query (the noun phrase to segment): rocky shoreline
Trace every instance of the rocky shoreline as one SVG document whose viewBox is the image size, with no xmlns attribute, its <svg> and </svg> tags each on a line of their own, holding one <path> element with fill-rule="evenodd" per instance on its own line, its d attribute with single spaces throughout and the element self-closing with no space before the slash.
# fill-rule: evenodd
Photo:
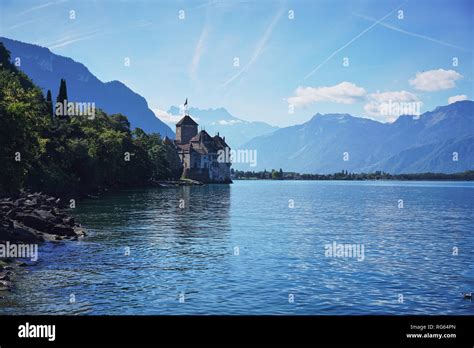
<svg viewBox="0 0 474 348">
<path fill-rule="evenodd" d="M 0 198 L 0 244 L 5 251 L 7 243 L 10 245 L 15 244 L 19 245 L 32 244 L 36 245 L 48 241 L 57 241 L 65 239 L 77 239 L 86 234 L 85 229 L 79 224 L 75 222 L 74 218 L 65 212 L 65 206 L 61 199 L 40 193 L 28 193 L 24 192 L 15 198 Z M 15 267 L 25 265 L 24 263 L 13 262 L 16 259 L 6 258 L 0 254 L 0 291 L 10 290 L 12 286 L 12 279 Z"/>
<path fill-rule="evenodd" d="M 0 251 L 4 251 L 11 245 L 37 245 L 46 241 L 55 242 L 66 239 L 75 240 L 87 234 L 86 230 L 71 216 L 66 212 L 67 206 L 62 199 L 38 192 L 37 193 L 23 192 L 17 196 L 0 198 Z M 15 274 L 19 267 L 28 265 L 16 257 L 6 257 L 0 252 L 0 299 L 1 292 L 11 290 Z M 166 188 L 184 186 L 200 186 L 204 183 L 195 180 L 181 179 L 182 180 L 151 181 L 148 186 Z M 83 194 L 82 198 L 98 198 L 101 193 L 109 189 L 97 190 L 97 195 Z"/>
</svg>

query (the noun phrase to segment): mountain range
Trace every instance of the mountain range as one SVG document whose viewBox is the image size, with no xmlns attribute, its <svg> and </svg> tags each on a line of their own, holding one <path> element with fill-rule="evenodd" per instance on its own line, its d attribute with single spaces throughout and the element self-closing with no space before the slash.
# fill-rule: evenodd
<svg viewBox="0 0 474 348">
<path fill-rule="evenodd" d="M 379 170 L 391 173 L 441 172 L 448 173 L 474 170 L 474 101 L 459 101 L 436 109 L 416 117 L 408 115 L 400 116 L 394 123 L 383 123 L 346 114 L 317 114 L 305 123 L 283 128 L 278 128 L 263 122 L 250 122 L 232 115 L 225 108 L 209 109 L 190 108 L 189 113 L 211 136 L 219 132 L 233 149 L 257 150 L 257 165 L 252 167 L 248 164 L 234 163 L 233 168 L 247 170 L 280 169 L 304 173 L 330 173 L 346 170 L 353 172 L 371 172 Z M 174 131 L 159 119 L 149 107 L 146 100 L 119 81 L 102 82 L 83 65 L 69 58 L 54 54 L 46 48 L 1 37 L 0 40 L 10 52 L 13 60 L 18 56 L 21 60 L 20 68 L 45 92 L 50 89 L 54 98 L 58 93 L 60 79 L 64 78 L 67 82 L 69 101 L 92 102 L 109 114 L 121 113 L 127 116 L 133 128 L 139 127 L 148 132 L 155 132 L 174 138 Z M 167 113 L 176 116 L 182 114 L 177 106 L 171 106 Z"/>
<path fill-rule="evenodd" d="M 255 137 L 272 132 L 279 128 L 263 122 L 247 121 L 232 115 L 224 108 L 206 109 L 201 109 L 192 107 L 188 109 L 190 115 L 199 123 L 200 128 L 205 130 L 212 136 L 218 132 L 223 136 L 225 136 L 227 142 L 231 148 L 238 148 Z M 176 116 L 182 114 L 178 106 L 171 106 L 167 112 L 169 114 Z"/>
<path fill-rule="evenodd" d="M 394 123 L 382 123 L 368 119 L 355 117 L 347 114 L 317 114 L 306 123 L 280 129 L 269 134 L 257 137 L 243 145 L 243 148 L 257 151 L 257 166 L 251 167 L 247 164 L 233 164 L 234 168 L 248 170 L 259 170 L 277 168 L 282 168 L 286 171 L 326 174 L 346 170 L 353 172 L 371 172 L 379 170 L 391 173 L 439 172 L 450 173 L 474 169 L 474 101 L 460 101 L 449 105 L 440 107 L 416 117 L 407 115 L 400 116 Z"/>
<path fill-rule="evenodd" d="M 169 126 L 156 117 L 144 98 L 119 81 L 102 82 L 88 70 L 86 66 L 69 58 L 52 53 L 49 49 L 40 46 L 0 37 L 0 40 L 10 52 L 13 62 L 17 57 L 21 59 L 18 68 L 28 75 L 43 91 L 46 96 L 47 89 L 51 90 L 54 100 L 58 92 L 60 81 L 63 77 L 66 80 L 69 100 L 79 102 L 94 102 L 96 107 L 100 108 L 109 114 L 120 113 L 128 117 L 132 128 L 140 127 L 147 132 L 156 132 L 174 138 L 174 133 Z"/>
</svg>

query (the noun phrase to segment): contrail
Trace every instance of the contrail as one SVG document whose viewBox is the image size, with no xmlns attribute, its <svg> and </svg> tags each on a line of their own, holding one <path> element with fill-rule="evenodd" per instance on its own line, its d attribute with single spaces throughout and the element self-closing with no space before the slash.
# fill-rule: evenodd
<svg viewBox="0 0 474 348">
<path fill-rule="evenodd" d="M 223 83 L 221 87 L 225 87 L 233 81 L 250 68 L 260 55 L 262 52 L 273 31 L 275 26 L 283 13 L 283 9 L 281 8 L 271 22 L 265 31 L 262 37 L 259 41 L 253 55 L 248 63 L 240 70 L 229 79 Z"/>
<path fill-rule="evenodd" d="M 359 38 L 377 25 L 402 7 L 407 1 L 403 2 L 403 3 L 393 10 L 389 12 L 389 13 L 382 17 L 360 33 L 344 45 L 339 48 L 335 51 L 321 63 L 305 76 L 304 80 L 305 80 L 311 76 L 316 72 L 326 63 L 338 53 L 350 45 Z"/>
<path fill-rule="evenodd" d="M 398 32 L 406 34 L 411 36 L 420 38 L 433 42 L 446 46 L 466 51 L 471 51 L 471 50 L 458 46 L 451 44 L 447 42 L 443 41 L 424 35 L 411 32 L 405 30 L 392 25 L 386 23 L 380 22 L 380 25 Z M 358 14 L 354 14 L 355 16 L 371 21 L 376 21 L 375 19 L 370 17 Z"/>
</svg>

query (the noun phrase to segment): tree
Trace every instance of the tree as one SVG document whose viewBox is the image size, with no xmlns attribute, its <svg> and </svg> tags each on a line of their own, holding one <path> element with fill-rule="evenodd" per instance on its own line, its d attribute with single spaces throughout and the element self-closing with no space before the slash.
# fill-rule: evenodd
<svg viewBox="0 0 474 348">
<path fill-rule="evenodd" d="M 51 90 L 48 89 L 47 93 L 46 102 L 48 106 L 48 110 L 50 111 L 50 115 L 52 116 L 54 115 L 54 111 L 52 101 L 52 97 Z"/>
<path fill-rule="evenodd" d="M 67 90 L 66 81 L 65 79 L 61 79 L 60 84 L 58 95 L 56 101 L 66 106 L 63 110 L 63 114 L 59 116 L 66 116 L 67 114 L 67 99 L 68 101 Z"/>
<path fill-rule="evenodd" d="M 164 144 L 159 134 L 155 133 L 149 134 L 138 128 L 132 133 L 127 117 L 120 114 L 109 116 L 100 109 L 96 110 L 94 119 L 83 117 L 72 117 L 66 123 L 51 118 L 52 104 L 51 91 L 48 91 L 45 100 L 43 93 L 26 75 L 11 64 L 9 53 L 0 41 L 0 112 L 0 162 L 2 166 L 0 173 L 0 195 L 13 194 L 22 189 L 34 190 L 56 195 L 87 192 L 108 187 L 126 187 L 146 185 L 150 179 L 161 180 L 179 177 L 182 171 L 181 162 L 174 146 Z M 60 85 L 57 101 L 62 103 L 67 102 L 66 80 L 62 79 Z"/>
<path fill-rule="evenodd" d="M 10 52 L 0 43 L 0 89 L 0 162 L 2 166 L 0 173 L 0 192 L 13 192 L 25 187 L 28 174 L 37 165 L 37 157 L 45 141 L 41 136 L 41 132 L 44 128 L 47 121 L 46 114 L 46 104 L 41 90 L 33 84 L 27 76 L 10 63 Z"/>
</svg>

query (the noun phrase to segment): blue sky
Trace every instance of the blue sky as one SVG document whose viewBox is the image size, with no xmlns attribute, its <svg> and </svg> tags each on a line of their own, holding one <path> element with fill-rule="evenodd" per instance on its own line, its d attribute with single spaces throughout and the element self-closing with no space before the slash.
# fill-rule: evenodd
<svg viewBox="0 0 474 348">
<path fill-rule="evenodd" d="M 249 120 L 262 120 L 274 125 L 285 126 L 306 121 L 316 113 L 348 113 L 384 121 L 394 121 L 396 114 L 383 114 L 381 106 L 389 103 L 420 103 L 421 113 L 452 101 L 474 97 L 473 81 L 474 63 L 472 39 L 474 35 L 474 1 L 445 0 L 301 1 L 193 1 L 159 1 L 155 0 L 113 1 L 56 1 L 52 0 L 32 1 L 1 0 L 1 36 L 49 47 L 55 53 L 70 57 L 86 65 L 102 81 L 119 80 L 146 98 L 151 108 L 164 118 L 171 117 L 164 112 L 172 105 L 180 105 L 187 96 L 190 106 L 202 108 L 226 107 L 233 115 Z M 70 10 L 75 11 L 75 19 L 70 18 Z M 180 19 L 180 9 L 184 11 L 185 19 Z M 124 65 L 126 57 L 130 59 L 130 66 Z M 236 57 L 240 66 L 234 66 Z"/>
</svg>

